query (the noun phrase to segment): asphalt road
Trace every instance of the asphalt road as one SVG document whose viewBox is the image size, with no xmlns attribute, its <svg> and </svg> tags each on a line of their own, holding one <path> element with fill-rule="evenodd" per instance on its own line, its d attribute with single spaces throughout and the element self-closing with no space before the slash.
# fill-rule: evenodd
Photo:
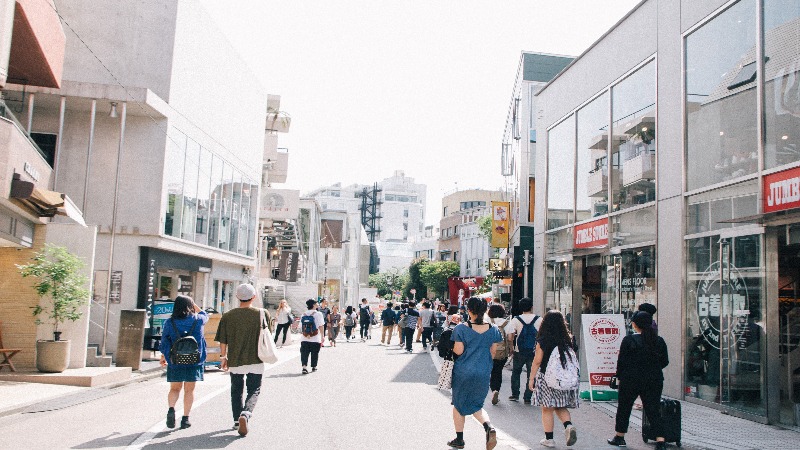
<svg viewBox="0 0 800 450">
<path fill-rule="evenodd" d="M 432 357 L 415 344 L 415 354 L 407 354 L 396 346 L 384 347 L 373 341 L 341 343 L 335 348 L 325 347 L 320 354 L 319 371 L 301 376 L 298 344 L 281 349 L 281 361 L 266 372 L 259 402 L 251 421 L 249 435 L 243 438 L 234 430 L 229 401 L 229 377 L 223 372 L 211 370 L 197 386 L 194 407 L 191 414 L 192 428 L 168 430 L 165 426 L 167 384 L 164 377 L 114 389 L 100 389 L 39 404 L 22 413 L 0 418 L 1 448 L 26 449 L 170 448 L 175 449 L 255 448 L 278 449 L 447 449 L 446 442 L 454 437 L 449 392 L 436 389 L 437 374 Z M 487 397 L 486 408 L 499 432 L 499 449 L 538 449 L 542 434 L 539 409 L 508 401 L 510 372 L 506 372 L 500 404 L 492 407 Z M 572 415 L 578 431 L 577 449 L 613 448 L 604 443 L 613 433 L 613 418 L 584 402 Z M 464 435 L 468 449 L 485 449 L 483 428 L 475 421 L 468 418 Z M 638 431 L 632 428 L 628 438 L 629 448 L 653 448 L 642 443 Z M 563 435 L 557 423 L 555 440 L 558 448 L 566 448 Z"/>
</svg>

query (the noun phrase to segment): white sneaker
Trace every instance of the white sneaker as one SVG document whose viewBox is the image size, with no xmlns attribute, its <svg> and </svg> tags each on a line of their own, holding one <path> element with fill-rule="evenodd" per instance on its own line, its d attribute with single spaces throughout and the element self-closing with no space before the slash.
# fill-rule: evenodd
<svg viewBox="0 0 800 450">
<path fill-rule="evenodd" d="M 540 440 L 540 444 L 545 447 L 553 448 L 555 447 L 555 443 L 553 439 L 545 439 L 547 438 Z"/>
<path fill-rule="evenodd" d="M 565 432 L 566 446 L 570 446 L 574 445 L 577 440 L 577 434 L 576 429 L 574 425 L 570 424 L 565 428 Z"/>
</svg>

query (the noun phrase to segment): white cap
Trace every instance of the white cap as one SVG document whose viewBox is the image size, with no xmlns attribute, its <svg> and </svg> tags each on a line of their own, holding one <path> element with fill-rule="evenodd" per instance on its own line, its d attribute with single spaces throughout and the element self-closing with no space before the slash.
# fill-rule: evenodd
<svg viewBox="0 0 800 450">
<path fill-rule="evenodd" d="M 245 284 L 241 284 L 237 287 L 235 296 L 240 300 L 243 301 L 248 301 L 256 297 L 256 290 L 253 285 L 246 283 Z"/>
</svg>

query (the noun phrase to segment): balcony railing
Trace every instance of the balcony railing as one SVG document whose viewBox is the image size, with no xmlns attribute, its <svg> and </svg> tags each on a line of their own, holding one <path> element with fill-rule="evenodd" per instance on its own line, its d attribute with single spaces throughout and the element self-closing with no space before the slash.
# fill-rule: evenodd
<svg viewBox="0 0 800 450">
<path fill-rule="evenodd" d="M 43 158 L 47 159 L 45 152 L 39 147 L 13 113 L 12 109 L 8 106 L 4 100 L 0 98 L 0 118 L 3 118 L 13 123 L 18 129 L 22 135 L 24 135 L 29 142 L 33 147 Z"/>
</svg>

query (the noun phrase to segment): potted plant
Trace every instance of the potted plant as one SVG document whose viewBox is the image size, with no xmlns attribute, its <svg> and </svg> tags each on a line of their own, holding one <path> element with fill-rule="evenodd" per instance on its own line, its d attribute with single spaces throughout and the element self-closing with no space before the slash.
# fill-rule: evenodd
<svg viewBox="0 0 800 450">
<path fill-rule="evenodd" d="M 59 326 L 67 321 L 77 321 L 83 314 L 82 308 L 88 301 L 90 293 L 86 287 L 88 283 L 88 278 L 79 272 L 85 264 L 76 256 L 63 247 L 46 244 L 43 250 L 34 254 L 31 263 L 17 266 L 23 278 L 32 277 L 37 280 L 33 286 L 42 301 L 32 309 L 36 324 L 48 323 L 53 325 L 53 340 L 38 340 L 36 347 L 36 363 L 38 371 L 47 372 L 62 372 L 68 367 L 70 358 L 70 340 L 62 341 Z"/>
</svg>

